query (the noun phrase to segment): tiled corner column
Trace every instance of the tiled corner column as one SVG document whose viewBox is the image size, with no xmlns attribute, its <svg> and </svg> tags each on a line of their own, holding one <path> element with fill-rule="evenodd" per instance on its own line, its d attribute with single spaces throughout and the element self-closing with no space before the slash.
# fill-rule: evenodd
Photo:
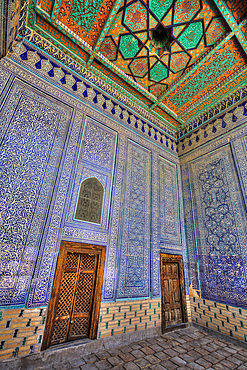
<svg viewBox="0 0 247 370">
<path fill-rule="evenodd" d="M 98 338 L 106 337 L 129 332 L 134 331 L 146 329 L 153 327 L 160 326 L 161 324 L 161 298 L 157 299 L 150 299 L 136 300 L 120 301 L 109 303 L 102 303 L 100 313 L 99 327 L 98 334 Z"/>
<path fill-rule="evenodd" d="M 191 307 L 190 296 L 188 295 L 186 295 L 186 306 L 187 312 L 188 322 L 192 322 L 192 316 Z"/>
<path fill-rule="evenodd" d="M 1 334 L 0 341 L 0 361 L 13 357 L 17 357 L 40 351 L 44 332 L 47 309 L 45 308 L 23 309 L 17 308 L 19 309 L 4 309 L 0 310 L 0 330 Z"/>
<path fill-rule="evenodd" d="M 191 305 L 192 321 L 211 329 L 227 335 L 234 338 L 247 342 L 247 310 L 235 307 L 228 305 L 215 302 L 209 300 L 205 300 L 200 298 L 191 297 Z"/>
</svg>

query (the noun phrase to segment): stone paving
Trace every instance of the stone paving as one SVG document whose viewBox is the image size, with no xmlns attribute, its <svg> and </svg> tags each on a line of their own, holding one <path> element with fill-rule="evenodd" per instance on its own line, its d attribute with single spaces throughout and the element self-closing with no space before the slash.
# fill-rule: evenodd
<svg viewBox="0 0 247 370">
<path fill-rule="evenodd" d="M 69 369 L 80 370 L 104 370 L 108 369 L 121 370 L 136 370 L 145 369 L 159 370 L 188 369 L 202 370 L 206 369 L 225 370 L 232 369 L 247 370 L 247 350 L 227 342 L 215 338 L 193 327 L 192 327 L 144 340 L 96 354 L 89 355 L 63 365 L 59 364 L 53 366 L 55 370 Z"/>
<path fill-rule="evenodd" d="M 51 370 L 105 370 L 109 369 L 120 370 L 134 370 L 147 369 L 158 370 L 189 369 L 202 370 L 206 369 L 225 370 L 232 369 L 247 370 L 247 349 L 229 343 L 211 336 L 193 327 L 180 330 L 152 338 L 146 339 L 106 351 L 79 357 L 72 360 L 68 359 L 66 363 L 58 363 L 36 368 L 36 370 Z"/>
<path fill-rule="evenodd" d="M 192 327 L 167 334 L 133 343 L 128 345 L 95 354 L 88 355 L 66 363 L 53 365 L 54 370 L 65 370 L 69 369 L 78 370 L 104 370 L 108 369 L 121 370 L 133 370 L 148 369 L 157 370 L 190 369 L 201 370 L 208 369 L 223 370 L 232 369 L 247 370 L 247 350 L 224 341 L 215 338 L 195 328 Z"/>
</svg>

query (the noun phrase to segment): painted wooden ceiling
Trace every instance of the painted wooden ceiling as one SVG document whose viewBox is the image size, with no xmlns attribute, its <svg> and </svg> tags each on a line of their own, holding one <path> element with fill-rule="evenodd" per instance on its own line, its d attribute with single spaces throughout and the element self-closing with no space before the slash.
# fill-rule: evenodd
<svg viewBox="0 0 247 370">
<path fill-rule="evenodd" d="M 145 109 L 153 113 L 171 127 L 178 128 L 187 124 L 198 115 L 244 85 L 247 77 L 247 19 L 247 1 L 236 0 L 71 0 L 30 0 L 27 26 L 65 51 L 109 84 L 136 101 Z M 169 36 L 168 48 L 159 50 L 153 44 L 153 34 L 160 27 Z"/>
<path fill-rule="evenodd" d="M 122 70 L 135 81 L 141 85 L 157 97 L 160 97 L 165 90 L 181 75 L 186 72 L 186 69 L 190 66 L 225 34 L 228 30 L 227 24 L 215 6 L 207 1 L 193 0 L 183 0 L 173 1 L 153 0 L 149 2 L 125 0 L 119 11 L 99 50 L 102 54 Z M 159 56 L 152 44 L 151 39 L 152 31 L 158 28 L 161 25 L 171 33 L 171 43 L 170 50 L 164 52 Z"/>
</svg>

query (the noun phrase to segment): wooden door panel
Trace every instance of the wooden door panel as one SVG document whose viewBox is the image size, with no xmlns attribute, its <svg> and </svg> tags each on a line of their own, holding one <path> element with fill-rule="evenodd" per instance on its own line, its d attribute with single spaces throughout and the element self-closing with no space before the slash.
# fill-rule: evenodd
<svg viewBox="0 0 247 370">
<path fill-rule="evenodd" d="M 181 305 L 180 298 L 180 292 L 179 279 L 174 280 L 172 281 L 173 285 L 174 299 L 174 303 L 179 304 L 177 305 Z"/>
<path fill-rule="evenodd" d="M 80 268 L 84 270 L 84 271 L 89 270 L 91 271 L 95 269 L 95 264 L 96 260 L 95 259 L 96 255 L 94 254 L 82 254 L 81 257 Z"/>
<path fill-rule="evenodd" d="M 164 304 L 169 304 L 170 302 L 169 286 L 169 282 L 168 280 L 164 280 L 163 285 L 163 296 Z"/>
<path fill-rule="evenodd" d="M 170 264 L 166 264 L 164 267 L 165 276 L 167 277 L 168 276 L 172 275 L 172 268 Z"/>
<path fill-rule="evenodd" d="M 64 270 L 62 277 L 61 287 L 59 293 L 59 297 L 55 315 L 52 333 L 51 344 L 55 344 L 65 342 L 71 340 L 88 337 L 92 302 L 94 293 L 97 255 L 95 254 L 82 254 L 67 252 Z"/>
<path fill-rule="evenodd" d="M 72 269 L 76 269 L 77 271 L 79 259 L 79 255 L 78 253 L 68 252 L 66 256 L 65 268 L 66 270 L 69 269 L 69 270 Z"/>
<path fill-rule="evenodd" d="M 174 258 L 169 258 L 170 261 L 161 258 L 161 268 L 162 302 L 162 313 L 163 311 L 162 320 L 162 324 L 163 328 L 168 326 L 175 325 L 179 324 L 183 322 L 182 301 L 181 297 L 180 268 L 179 262 L 176 258 L 178 256 L 171 256 Z"/>
<path fill-rule="evenodd" d="M 89 314 L 90 310 L 91 301 L 93 286 L 94 288 L 94 274 L 85 274 L 85 273 L 81 271 L 79 275 L 78 284 L 76 291 L 75 305 L 74 310 L 74 315 L 85 313 L 87 315 Z"/>
<path fill-rule="evenodd" d="M 93 339 L 97 338 L 97 333 L 102 289 L 105 253 L 105 247 L 82 243 L 62 241 L 59 253 L 52 293 L 42 347 L 42 351 L 55 344 L 86 337 Z"/>
<path fill-rule="evenodd" d="M 59 297 L 54 320 L 51 340 L 51 344 L 56 344 L 61 343 L 67 340 L 67 339 L 73 306 L 74 294 L 75 290 L 75 286 L 77 278 L 77 273 L 79 262 L 79 254 L 67 253 L 66 258 L 64 271 L 62 277 L 61 287 L 59 293 Z"/>
<path fill-rule="evenodd" d="M 173 262 L 172 267 L 172 274 L 177 277 L 178 277 L 178 264 L 176 263 L 175 265 Z"/>
<path fill-rule="evenodd" d="M 66 341 L 68 328 L 69 326 L 69 322 L 70 318 L 66 318 L 68 319 L 60 320 L 56 320 L 53 325 L 53 328 L 51 341 L 51 345 L 61 343 L 65 341 Z"/>
<path fill-rule="evenodd" d="M 92 308 L 92 304 L 94 296 L 95 281 L 97 262 L 97 255 L 82 254 L 80 257 L 80 265 L 77 284 L 75 295 L 74 307 L 69 334 L 68 340 L 71 340 L 88 337 L 90 325 L 90 320 Z"/>
<path fill-rule="evenodd" d="M 64 271 L 63 278 L 60 292 L 58 304 L 56 313 L 57 317 L 62 316 L 66 316 L 71 314 L 71 307 L 73 298 L 76 279 L 76 271 L 74 272 L 68 272 Z"/>
<path fill-rule="evenodd" d="M 73 340 L 77 339 L 86 338 L 88 337 L 89 324 L 89 318 L 87 317 L 75 317 L 71 323 L 69 335 L 68 340 Z"/>
</svg>

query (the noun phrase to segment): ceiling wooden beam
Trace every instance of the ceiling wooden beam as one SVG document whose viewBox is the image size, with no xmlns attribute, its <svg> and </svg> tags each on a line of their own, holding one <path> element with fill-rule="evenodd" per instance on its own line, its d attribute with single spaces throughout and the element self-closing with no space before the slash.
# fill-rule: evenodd
<svg viewBox="0 0 247 370">
<path fill-rule="evenodd" d="M 111 26 L 114 19 L 121 5 L 123 0 L 116 0 L 116 1 L 113 8 L 112 9 L 106 22 L 100 35 L 93 48 L 92 55 L 91 53 L 90 57 L 87 62 L 87 66 L 90 67 L 104 39 L 109 30 L 110 26 Z"/>
<path fill-rule="evenodd" d="M 195 64 L 191 69 L 175 82 L 173 86 L 164 92 L 158 100 L 151 106 L 150 107 L 150 111 L 152 111 L 155 107 L 161 103 L 164 98 L 165 97 L 170 94 L 171 90 L 173 90 L 180 87 L 177 87 L 183 82 L 201 66 L 219 49 L 233 36 L 234 36 L 234 32 L 232 31 L 225 37 L 214 47 L 203 57 L 197 62 Z"/>
<path fill-rule="evenodd" d="M 214 1 L 218 8 L 221 12 L 226 21 L 231 29 L 234 33 L 241 45 L 245 52 L 247 53 L 247 41 L 240 27 L 234 17 L 231 13 L 226 4 L 224 0 L 214 0 Z"/>
<path fill-rule="evenodd" d="M 247 85 L 246 79 L 242 79 L 242 82 L 240 76 L 246 72 L 247 72 L 247 65 L 243 65 L 238 71 L 234 73 L 234 77 L 233 75 L 231 75 L 220 83 L 220 84 L 215 87 L 202 97 L 195 102 L 197 103 L 194 104 L 182 113 L 181 112 L 180 117 L 182 117 L 192 110 L 199 106 L 203 101 L 208 99 L 219 92 L 223 92 L 221 91 L 227 86 L 231 85 L 231 81 L 237 78 L 238 78 L 239 83 L 233 87 L 226 93 L 224 95 L 220 95 L 218 98 L 213 100 L 212 103 L 208 104 L 207 107 L 208 111 L 210 109 L 217 104 L 222 100 L 227 98 L 227 97 L 232 95 L 234 92 Z M 193 119 L 194 119 L 201 115 L 203 111 L 203 107 L 201 110 L 196 113 Z M 185 124 L 190 123 L 185 121 Z"/>
</svg>

